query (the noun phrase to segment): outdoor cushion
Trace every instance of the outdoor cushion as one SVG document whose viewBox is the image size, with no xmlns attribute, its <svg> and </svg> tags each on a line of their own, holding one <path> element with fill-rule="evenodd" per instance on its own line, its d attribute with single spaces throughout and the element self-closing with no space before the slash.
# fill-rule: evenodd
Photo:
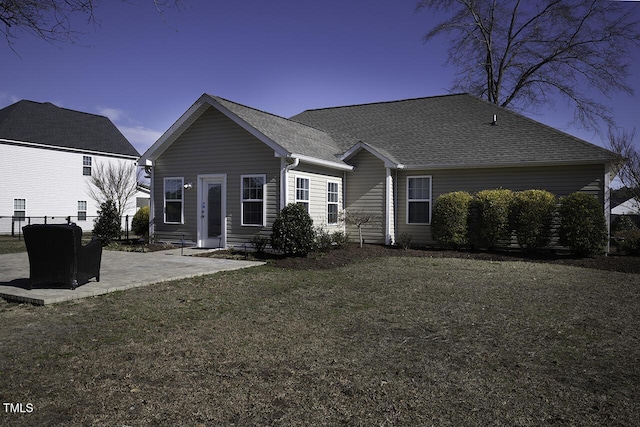
<svg viewBox="0 0 640 427">
<path fill-rule="evenodd" d="M 82 229 L 76 225 L 29 225 L 22 228 L 30 264 L 30 272 L 29 289 L 32 289 L 33 284 L 46 283 L 61 283 L 73 289 L 88 282 L 91 278 L 95 277 L 96 281 L 100 282 L 100 267 L 102 251 L 102 246 L 100 241 L 95 240 L 83 246 L 81 241 L 82 235 Z"/>
</svg>

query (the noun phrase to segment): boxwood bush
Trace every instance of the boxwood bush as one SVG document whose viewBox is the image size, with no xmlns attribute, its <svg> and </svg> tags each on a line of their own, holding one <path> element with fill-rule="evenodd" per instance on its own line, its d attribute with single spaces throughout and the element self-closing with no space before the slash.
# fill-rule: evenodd
<svg viewBox="0 0 640 427">
<path fill-rule="evenodd" d="M 505 189 L 495 189 L 493 190 L 484 190 L 477 193 L 471 202 L 472 216 L 472 221 L 471 236 L 474 244 L 484 248 L 493 249 L 497 247 L 500 242 L 510 238 L 511 231 L 509 221 L 510 207 L 513 196 L 513 191 Z"/>
<path fill-rule="evenodd" d="M 149 218 L 150 210 L 149 206 L 145 206 L 138 209 L 134 216 L 131 224 L 131 228 L 134 233 L 139 236 L 145 238 L 148 236 L 149 230 Z"/>
<path fill-rule="evenodd" d="M 573 193 L 569 195 L 561 198 L 559 212 L 561 217 L 559 235 L 559 241 L 561 245 L 568 246 L 575 255 L 582 256 L 591 255 L 602 251 L 607 241 L 607 232 L 605 216 L 601 205 L 594 196 L 584 193 Z"/>
<path fill-rule="evenodd" d="M 438 242 L 441 246 L 448 248 L 458 248 L 466 246 L 469 243 L 468 228 L 469 209 L 472 197 L 469 193 L 462 191 L 443 194 L 438 197 L 434 205 L 431 232 L 432 230 L 432 238 Z"/>
<path fill-rule="evenodd" d="M 313 222 L 306 209 L 302 204 L 294 203 L 290 203 L 279 212 L 273 224 L 271 238 L 271 244 L 274 249 L 281 251 L 287 255 L 305 256 L 314 249 L 315 241 L 315 231 L 313 227 Z"/>
<path fill-rule="evenodd" d="M 527 251 L 534 252 L 547 246 L 550 242 L 554 213 L 556 209 L 557 202 L 556 198 L 552 193 L 542 190 L 527 190 L 525 191 L 515 192 L 512 199 L 510 213 L 511 227 L 514 231 L 519 245 Z"/>
</svg>

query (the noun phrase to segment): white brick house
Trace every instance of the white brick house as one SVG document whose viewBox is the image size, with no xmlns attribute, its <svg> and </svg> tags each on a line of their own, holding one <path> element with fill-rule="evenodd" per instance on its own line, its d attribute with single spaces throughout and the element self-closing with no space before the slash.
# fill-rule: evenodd
<svg viewBox="0 0 640 427">
<path fill-rule="evenodd" d="M 88 194 L 88 179 L 99 164 L 118 162 L 136 163 L 139 153 L 106 117 L 60 108 L 50 103 L 40 103 L 23 100 L 0 110 L 0 233 L 17 232 L 23 222 L 16 221 L 16 217 L 25 217 L 25 222 L 42 223 L 59 223 L 69 217 L 85 230 L 91 230 L 99 206 Z M 133 215 L 137 209 L 135 197 L 125 214 Z M 146 194 L 142 193 L 137 196 L 144 198 Z"/>
</svg>

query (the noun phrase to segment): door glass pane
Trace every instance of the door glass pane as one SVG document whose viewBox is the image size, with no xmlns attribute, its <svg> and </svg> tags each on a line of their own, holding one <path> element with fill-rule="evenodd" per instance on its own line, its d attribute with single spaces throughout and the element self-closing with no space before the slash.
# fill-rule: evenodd
<svg viewBox="0 0 640 427">
<path fill-rule="evenodd" d="M 209 238 L 222 236 L 221 227 L 222 222 L 221 209 L 221 184 L 209 184 L 208 189 L 208 216 L 207 214 L 208 221 L 207 225 L 208 233 L 207 232 Z"/>
</svg>

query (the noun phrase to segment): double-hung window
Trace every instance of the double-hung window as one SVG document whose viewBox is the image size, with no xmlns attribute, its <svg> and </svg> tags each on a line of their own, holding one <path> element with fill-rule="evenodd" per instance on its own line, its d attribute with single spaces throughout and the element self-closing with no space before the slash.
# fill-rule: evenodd
<svg viewBox="0 0 640 427">
<path fill-rule="evenodd" d="M 263 226 L 265 222 L 265 205 L 266 179 L 266 175 L 243 175 L 241 178 L 242 183 L 241 216 L 243 226 Z"/>
<path fill-rule="evenodd" d="M 15 220 L 21 221 L 25 220 L 26 216 L 26 199 L 14 199 L 14 211 L 13 215 Z"/>
<path fill-rule="evenodd" d="M 327 224 L 338 224 L 338 212 L 339 190 L 339 183 L 335 182 L 327 182 Z"/>
<path fill-rule="evenodd" d="M 177 178 L 164 178 L 164 203 L 165 223 L 177 223 L 179 224 L 183 222 L 183 191 L 184 179 L 181 177 Z"/>
<path fill-rule="evenodd" d="M 431 207 L 432 203 L 431 196 L 432 190 L 431 181 L 431 176 L 416 176 L 407 178 L 407 224 L 430 224 L 431 218 Z"/>
<path fill-rule="evenodd" d="M 310 190 L 310 181 L 308 178 L 296 177 L 296 197 L 295 199 L 296 203 L 300 203 L 304 205 L 308 213 L 309 210 Z"/>
<path fill-rule="evenodd" d="M 78 210 L 77 217 L 78 221 L 86 221 L 87 217 L 87 201 L 78 201 Z"/>
<path fill-rule="evenodd" d="M 92 157 L 90 156 L 83 156 L 83 175 L 86 176 L 91 176 L 92 174 Z"/>
</svg>

